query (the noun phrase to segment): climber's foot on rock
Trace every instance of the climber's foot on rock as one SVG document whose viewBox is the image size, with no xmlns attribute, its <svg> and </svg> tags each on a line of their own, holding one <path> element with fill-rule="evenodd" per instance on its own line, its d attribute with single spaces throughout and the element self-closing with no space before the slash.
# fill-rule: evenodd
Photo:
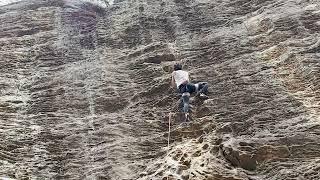
<svg viewBox="0 0 320 180">
<path fill-rule="evenodd" d="M 184 122 L 190 122 L 191 118 L 190 120 L 190 114 L 188 113 L 183 114 L 185 115 L 184 120 Z"/>
<path fill-rule="evenodd" d="M 199 98 L 205 100 L 209 98 L 208 96 L 203 93 L 200 93 L 199 96 Z"/>
</svg>

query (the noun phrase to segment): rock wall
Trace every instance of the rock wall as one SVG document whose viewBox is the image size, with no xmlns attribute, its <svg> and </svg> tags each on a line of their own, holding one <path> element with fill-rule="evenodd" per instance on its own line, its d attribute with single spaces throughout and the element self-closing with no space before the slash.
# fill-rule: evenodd
<svg viewBox="0 0 320 180">
<path fill-rule="evenodd" d="M 318 1 L 306 0 L 293 1 L 283 0 L 221 0 L 217 1 L 201 0 L 116 0 L 106 8 L 78 1 L 48 0 L 33 0 L 0 7 L 0 137 L 0 177 L 19 179 L 210 179 L 228 180 L 249 179 L 318 179 L 320 164 L 320 118 L 319 97 L 320 5 Z M 182 125 L 176 105 L 179 98 L 168 87 L 173 64 L 180 61 L 189 72 L 193 81 L 207 81 L 210 85 L 209 99 L 204 101 L 192 98 L 192 123 Z M 170 145 L 167 149 L 168 125 L 169 118 L 171 122 Z"/>
</svg>

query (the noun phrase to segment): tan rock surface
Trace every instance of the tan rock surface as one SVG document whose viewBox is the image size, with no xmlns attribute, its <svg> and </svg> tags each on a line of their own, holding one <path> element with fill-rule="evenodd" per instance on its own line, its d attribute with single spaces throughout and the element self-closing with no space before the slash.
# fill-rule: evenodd
<svg viewBox="0 0 320 180">
<path fill-rule="evenodd" d="M 201 0 L 115 0 L 113 4 L 105 8 L 80 1 L 46 0 L 30 0 L 0 7 L 0 178 L 29 179 L 191 179 L 247 180 L 252 179 L 320 179 L 320 90 L 319 86 L 320 20 L 320 5 L 318 1 L 258 0 L 221 0 L 217 1 Z M 190 73 L 193 81 L 207 81 L 210 85 L 209 99 L 203 102 L 192 97 L 193 113 L 193 122 L 182 125 L 176 109 L 177 97 L 169 88 L 171 66 L 181 60 Z M 170 149 L 167 148 L 168 122 L 170 111 L 172 115 Z"/>
</svg>

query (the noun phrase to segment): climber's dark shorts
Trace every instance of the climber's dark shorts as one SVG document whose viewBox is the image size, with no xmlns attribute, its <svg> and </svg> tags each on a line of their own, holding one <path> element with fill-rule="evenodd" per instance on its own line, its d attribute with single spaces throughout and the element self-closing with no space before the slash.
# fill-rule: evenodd
<svg viewBox="0 0 320 180">
<path fill-rule="evenodd" d="M 191 94 L 191 93 L 196 92 L 196 87 L 195 85 L 191 83 L 186 83 L 188 84 L 181 84 L 179 87 L 179 93 L 180 93 L 182 94 L 187 92 Z"/>
<path fill-rule="evenodd" d="M 186 113 L 189 112 L 189 102 L 190 94 L 191 94 L 198 91 L 199 93 L 205 93 L 206 95 L 208 88 L 208 84 L 205 82 L 199 82 L 201 83 L 194 84 L 190 83 L 184 84 L 182 84 L 178 87 L 179 91 L 182 95 L 180 101 L 179 107 L 181 108 L 182 112 Z M 189 95 L 185 94 L 183 93 L 189 93 Z M 197 89 L 198 86 L 198 90 Z"/>
</svg>

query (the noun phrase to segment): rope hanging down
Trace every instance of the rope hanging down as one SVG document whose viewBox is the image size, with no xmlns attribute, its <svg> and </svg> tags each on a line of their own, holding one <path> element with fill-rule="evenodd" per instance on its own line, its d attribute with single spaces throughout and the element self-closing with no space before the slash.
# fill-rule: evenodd
<svg viewBox="0 0 320 180">
<path fill-rule="evenodd" d="M 169 115 L 169 119 L 168 126 L 169 124 L 168 129 L 168 150 L 169 152 L 170 142 L 170 132 L 171 128 L 170 130 L 171 122 L 171 118 L 172 114 L 170 111 Z"/>
</svg>

